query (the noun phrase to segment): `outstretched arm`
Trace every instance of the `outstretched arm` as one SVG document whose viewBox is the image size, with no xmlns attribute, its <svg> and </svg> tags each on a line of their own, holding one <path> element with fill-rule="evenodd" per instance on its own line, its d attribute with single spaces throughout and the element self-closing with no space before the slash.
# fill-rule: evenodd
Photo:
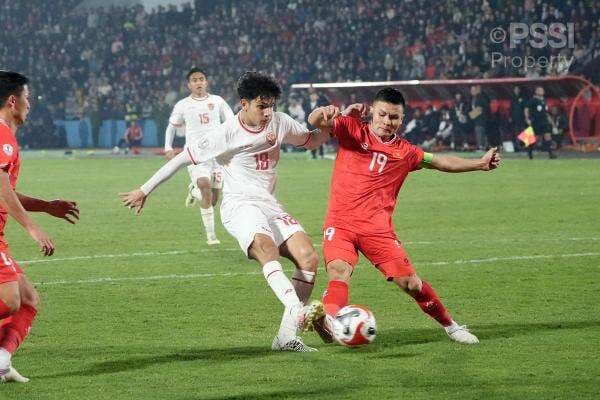
<svg viewBox="0 0 600 400">
<path fill-rule="evenodd" d="M 308 132 L 309 137 L 305 143 L 301 147 L 310 150 L 318 149 L 322 145 L 326 143 L 331 137 L 330 130 L 315 129 L 315 130 Z"/>
<path fill-rule="evenodd" d="M 79 218 L 79 210 L 75 201 L 55 200 L 47 201 L 40 199 L 30 197 L 17 192 L 16 191 L 17 198 L 27 212 L 44 212 L 52 216 L 63 219 L 74 225 Z"/>
<path fill-rule="evenodd" d="M 174 150 L 172 146 L 174 140 L 175 134 L 177 127 L 169 122 L 165 132 L 165 142 L 164 146 L 165 156 L 168 161 L 174 157 Z"/>
<path fill-rule="evenodd" d="M 38 243 L 40 250 L 46 256 L 53 255 L 55 246 L 51 237 L 45 233 L 27 213 L 16 194 L 10 185 L 8 174 L 4 170 L 0 170 L 0 203 L 10 216 L 12 217 L 25 229 L 32 239 Z"/>
<path fill-rule="evenodd" d="M 423 166 L 445 172 L 457 173 L 475 171 L 487 171 L 495 169 L 499 166 L 501 159 L 496 147 L 489 150 L 481 159 L 466 159 L 454 156 L 440 155 L 426 155 L 423 162 Z"/>
<path fill-rule="evenodd" d="M 162 167 L 145 183 L 138 189 L 129 192 L 119 193 L 124 206 L 134 210 L 136 215 L 140 214 L 148 195 L 161 184 L 173 176 L 179 169 L 192 163 L 187 151 L 183 151 L 173 158 Z"/>
</svg>

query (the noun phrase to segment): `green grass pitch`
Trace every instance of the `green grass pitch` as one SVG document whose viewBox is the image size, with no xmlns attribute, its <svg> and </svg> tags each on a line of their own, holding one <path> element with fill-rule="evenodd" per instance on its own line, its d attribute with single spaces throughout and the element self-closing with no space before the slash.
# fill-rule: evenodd
<svg viewBox="0 0 600 400">
<path fill-rule="evenodd" d="M 272 353 L 269 348 L 283 309 L 262 278 L 258 265 L 245 259 L 232 238 L 218 225 L 222 246 L 208 249 L 205 244 L 198 210 L 183 208 L 188 176 L 183 170 L 150 198 L 142 215 L 136 218 L 120 205 L 117 193 L 139 186 L 163 161 L 159 158 L 34 158 L 25 156 L 18 190 L 37 197 L 76 199 L 81 207 L 81 222 L 75 226 L 41 215 L 35 217 L 56 239 L 58 248 L 53 258 L 44 261 L 21 228 L 12 220 L 6 233 L 14 256 L 23 265 L 43 297 L 41 312 L 27 341 L 12 360 L 19 371 L 33 380 L 27 385 L 0 385 L 0 399 L 188 399 L 571 399 L 598 398 L 600 380 L 600 160 L 507 159 L 497 172 L 454 175 L 425 170 L 410 175 L 401 192 L 395 216 L 396 229 L 420 275 L 430 281 L 458 322 L 469 326 L 482 343 L 469 347 L 450 342 L 435 323 L 422 314 L 410 298 L 385 281 L 362 258 L 351 284 L 351 302 L 370 305 L 380 328 L 374 344 L 357 350 L 322 344 L 314 333 L 303 337 L 320 352 L 308 354 Z M 289 212 L 301 222 L 320 250 L 321 226 L 326 207 L 332 162 L 286 157 L 280 161 L 278 196 Z M 326 278 L 321 264 L 313 297 L 321 297 Z"/>
</svg>

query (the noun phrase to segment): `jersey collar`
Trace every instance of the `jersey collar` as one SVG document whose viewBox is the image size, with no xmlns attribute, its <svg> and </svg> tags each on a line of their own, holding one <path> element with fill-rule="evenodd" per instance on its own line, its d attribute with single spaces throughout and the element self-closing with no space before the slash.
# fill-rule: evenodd
<svg viewBox="0 0 600 400">
<path fill-rule="evenodd" d="M 200 97 L 202 98 L 195 97 L 192 95 L 188 96 L 193 100 L 198 101 L 204 101 L 208 99 L 210 95 L 208 94 L 204 97 Z"/>
<path fill-rule="evenodd" d="M 242 121 L 241 117 L 241 113 L 238 112 L 237 117 L 239 123 L 242 128 L 248 132 L 252 134 L 258 134 L 264 131 L 268 125 L 264 127 L 257 130 L 255 130 L 251 128 Z"/>
</svg>

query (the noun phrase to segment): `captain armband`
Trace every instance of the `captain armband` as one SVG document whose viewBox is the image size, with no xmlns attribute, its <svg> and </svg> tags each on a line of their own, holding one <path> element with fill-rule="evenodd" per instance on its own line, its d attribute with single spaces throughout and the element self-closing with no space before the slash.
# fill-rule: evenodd
<svg viewBox="0 0 600 400">
<path fill-rule="evenodd" d="M 422 162 L 421 160 L 420 166 L 423 168 L 427 168 L 431 169 L 432 168 L 431 163 L 433 160 L 434 155 L 432 153 L 424 152 Z"/>
</svg>

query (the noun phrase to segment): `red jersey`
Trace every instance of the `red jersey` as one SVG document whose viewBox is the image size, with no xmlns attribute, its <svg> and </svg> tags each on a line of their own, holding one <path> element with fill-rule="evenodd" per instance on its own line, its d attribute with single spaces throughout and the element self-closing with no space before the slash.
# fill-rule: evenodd
<svg viewBox="0 0 600 400">
<path fill-rule="evenodd" d="M 390 140 L 385 142 L 371 131 L 368 124 L 356 118 L 341 116 L 334 120 L 332 135 L 339 140 L 339 149 L 334 167 L 328 210 L 324 226 L 341 228 L 357 233 L 369 235 L 387 234 L 393 231 L 392 217 L 399 191 L 408 173 L 418 169 L 424 155 L 424 151 L 396 135 Z"/>
<path fill-rule="evenodd" d="M 16 187 L 20 166 L 20 161 L 18 145 L 15 135 L 11 129 L 4 123 L 0 120 L 0 168 L 9 174 L 9 181 L 13 191 Z M 8 215 L 6 210 L 0 206 L 0 241 L 3 241 L 4 233 L 4 228 L 8 218 Z"/>
</svg>

